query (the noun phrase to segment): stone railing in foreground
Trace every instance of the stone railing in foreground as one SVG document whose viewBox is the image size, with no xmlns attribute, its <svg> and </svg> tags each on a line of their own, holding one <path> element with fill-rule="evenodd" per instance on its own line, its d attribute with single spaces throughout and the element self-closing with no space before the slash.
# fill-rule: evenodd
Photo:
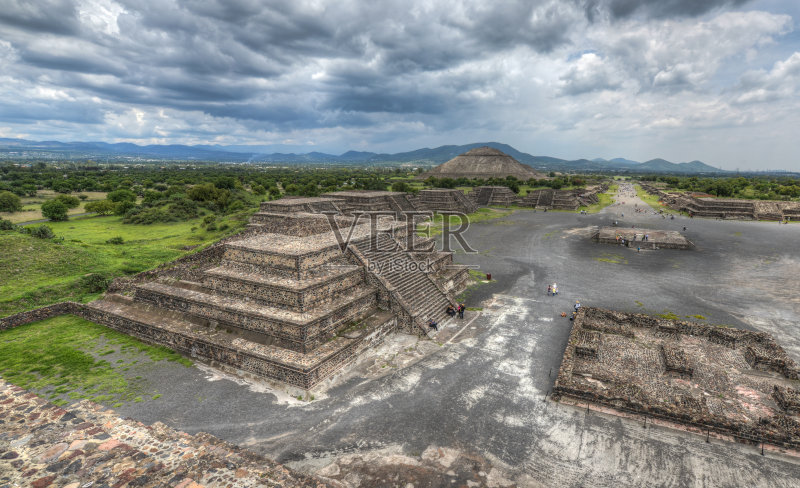
<svg viewBox="0 0 800 488">
<path fill-rule="evenodd" d="M 613 411 L 630 413 L 663 420 L 670 424 L 705 434 L 711 431 L 752 443 L 762 442 L 790 449 L 800 448 L 800 424 L 794 416 L 800 407 L 798 393 L 798 367 L 769 334 L 629 313 L 585 307 L 575 317 L 553 392 L 553 399 L 582 404 L 593 403 Z"/>
<path fill-rule="evenodd" d="M 4 486 L 60 487 L 121 486 L 162 487 L 166 486 L 195 487 L 253 487 L 257 486 L 312 487 L 328 486 L 323 481 L 291 470 L 257 454 L 250 452 L 205 433 L 189 434 L 175 430 L 160 422 L 149 425 L 120 417 L 113 411 L 87 401 L 62 408 L 0 379 L 0 416 L 3 420 L 3 432 L 0 436 L 0 478 Z"/>
</svg>

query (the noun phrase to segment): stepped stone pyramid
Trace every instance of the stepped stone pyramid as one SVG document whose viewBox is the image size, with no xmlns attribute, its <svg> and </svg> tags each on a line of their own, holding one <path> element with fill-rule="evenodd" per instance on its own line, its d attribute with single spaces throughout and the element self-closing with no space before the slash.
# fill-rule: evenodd
<svg viewBox="0 0 800 488">
<path fill-rule="evenodd" d="M 424 189 L 419 192 L 419 202 L 418 206 L 420 210 L 426 210 L 442 212 L 461 212 L 466 214 L 471 213 L 476 211 L 478 207 L 477 203 L 467 198 L 465 194 L 460 190 L 456 189 Z"/>
<path fill-rule="evenodd" d="M 81 307 L 81 316 L 151 342 L 164 345 L 197 358 L 309 389 L 355 358 L 359 352 L 382 341 L 386 334 L 397 330 L 428 335 L 427 320 L 444 321 L 447 305 L 455 305 L 454 294 L 462 292 L 469 280 L 467 268 L 452 264 L 452 253 L 435 251 L 433 240 L 415 237 L 411 221 L 376 215 L 359 218 L 342 214 L 339 198 L 319 197 L 264 202 L 246 231 L 156 271 L 143 273 L 134 279 L 114 284 L 104 298 Z M 385 191 L 376 196 L 359 195 L 386 201 Z"/>
</svg>

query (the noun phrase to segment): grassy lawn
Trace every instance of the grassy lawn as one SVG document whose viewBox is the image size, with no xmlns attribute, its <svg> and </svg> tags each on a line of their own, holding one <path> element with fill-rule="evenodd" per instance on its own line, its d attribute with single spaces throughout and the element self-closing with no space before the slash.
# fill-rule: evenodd
<svg viewBox="0 0 800 488">
<path fill-rule="evenodd" d="M 87 301 L 97 298 L 98 294 L 83 286 L 81 278 L 90 273 L 96 273 L 111 277 L 137 273 L 186 254 L 193 248 L 213 242 L 244 225 L 243 221 L 218 218 L 217 225 L 227 223 L 231 228 L 226 231 L 207 231 L 200 227 L 201 218 L 185 222 L 159 223 L 148 225 L 122 224 L 119 216 L 77 218 L 63 222 L 47 222 L 58 237 L 63 237 L 63 241 L 38 239 L 12 231 L 0 232 L 0 295 L 0 317 L 64 300 Z M 124 244 L 106 244 L 111 237 L 122 237 Z"/>
<path fill-rule="evenodd" d="M 504 208 L 479 208 L 476 212 L 466 215 L 469 223 L 471 224 L 493 219 L 504 217 L 512 214 L 515 210 Z M 432 221 L 422 223 L 417 226 L 417 234 L 421 236 L 426 236 L 433 237 L 441 234 L 443 230 L 444 218 L 442 214 L 436 214 Z M 461 217 L 454 215 L 448 215 L 449 225 L 450 229 L 458 229 L 462 224 Z"/>
<path fill-rule="evenodd" d="M 613 197 L 616 193 L 618 189 L 618 184 L 612 184 L 606 192 L 597 194 L 599 202 L 590 206 L 584 206 L 580 207 L 580 210 L 584 210 L 588 213 L 596 213 L 614 203 Z"/>
<path fill-rule="evenodd" d="M 131 371 L 151 363 L 167 360 L 191 366 L 191 361 L 166 348 L 147 345 L 135 339 L 100 325 L 67 315 L 58 317 L 0 332 L 0 375 L 9 382 L 26 389 L 32 390 L 59 405 L 67 404 L 70 400 L 88 399 L 101 403 L 118 406 L 123 402 L 138 402 L 157 398 L 161 396 Z"/>
<path fill-rule="evenodd" d="M 662 210 L 666 213 L 675 214 L 681 214 L 679 212 L 661 204 L 658 196 L 651 194 L 645 191 L 639 184 L 635 184 L 634 186 L 637 196 L 655 210 Z"/>
</svg>

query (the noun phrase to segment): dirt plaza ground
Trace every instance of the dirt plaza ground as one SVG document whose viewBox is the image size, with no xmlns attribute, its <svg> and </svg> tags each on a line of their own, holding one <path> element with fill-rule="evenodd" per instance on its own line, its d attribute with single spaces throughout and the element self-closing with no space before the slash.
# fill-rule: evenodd
<svg viewBox="0 0 800 488">
<path fill-rule="evenodd" d="M 453 323 L 441 344 L 400 334 L 350 369 L 311 402 L 300 401 L 261 382 L 241 379 L 201 365 L 189 369 L 160 363 L 139 374 L 171 394 L 146 404 L 127 404 L 117 412 L 148 423 L 158 421 L 191 433 L 204 431 L 246 447 L 306 473 L 313 473 L 354 486 L 563 486 L 796 486 L 800 477 L 800 459 L 767 448 L 763 457 L 758 447 L 705 437 L 601 413 L 544 400 L 553 385 L 571 325 L 560 313 L 570 312 L 575 300 L 595 307 L 672 316 L 769 332 L 795 361 L 800 361 L 800 257 L 800 225 L 662 217 L 633 210 L 644 203 L 626 195 L 626 205 L 614 205 L 595 215 L 519 210 L 506 217 L 474 224 L 465 235 L 476 254 L 457 253 L 456 262 L 477 265 L 494 280 L 467 291 L 467 306 L 483 310 L 469 312 L 463 322 Z M 691 250 L 641 250 L 594 243 L 589 239 L 595 229 L 617 220 L 620 226 L 682 231 L 696 246 Z M 547 297 L 547 285 L 557 281 L 560 295 Z"/>
</svg>

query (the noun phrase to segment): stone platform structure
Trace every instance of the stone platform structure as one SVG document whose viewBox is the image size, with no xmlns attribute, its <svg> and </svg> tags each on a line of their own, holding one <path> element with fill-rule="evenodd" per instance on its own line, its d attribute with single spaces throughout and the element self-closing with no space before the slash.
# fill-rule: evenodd
<svg viewBox="0 0 800 488">
<path fill-rule="evenodd" d="M 388 211 L 400 213 L 417 211 L 417 200 L 413 195 L 402 192 L 361 190 L 349 190 L 323 194 L 323 198 L 329 198 L 334 199 L 340 202 L 338 205 L 344 214 L 351 214 L 355 212 Z"/>
<path fill-rule="evenodd" d="M 676 231 L 670 231 L 649 229 L 633 228 L 609 227 L 601 227 L 592 235 L 592 239 L 599 243 L 621 245 L 623 240 L 626 247 L 640 247 L 643 249 L 690 249 L 694 247 L 693 243 L 680 233 Z M 644 240 L 646 235 L 648 240 Z"/>
<path fill-rule="evenodd" d="M 517 200 L 517 196 L 510 188 L 503 186 L 477 186 L 466 196 L 478 206 L 509 206 L 515 204 Z"/>
<path fill-rule="evenodd" d="M 203 361 L 279 381 L 308 391 L 356 358 L 362 350 L 379 344 L 387 334 L 397 330 L 424 335 L 428 334 L 427 320 L 443 321 L 447 305 L 456 305 L 454 297 L 470 283 L 467 267 L 454 265 L 451 252 L 436 252 L 433 240 L 414 236 L 412 221 L 383 216 L 326 215 L 306 212 L 311 209 L 328 212 L 338 208 L 338 202 L 326 197 L 265 201 L 245 232 L 226 239 L 202 251 L 129 279 L 116 280 L 103 299 L 84 305 L 71 303 L 62 313 L 72 313 L 152 343 L 160 344 Z M 0 328 L 16 326 L 36 320 L 36 312 L 0 319 Z M 46 317 L 57 308 L 48 307 Z"/>
<path fill-rule="evenodd" d="M 223 487 L 237 488 L 254 487 L 322 487 L 328 485 L 320 480 L 294 472 L 268 459 L 225 442 L 205 433 L 191 435 L 174 430 L 159 422 L 148 426 L 136 421 L 120 418 L 112 411 L 87 401 L 65 408 L 58 407 L 37 396 L 0 380 L 0 486 L 58 487 L 67 488 L 115 486 L 202 488 Z"/>
<path fill-rule="evenodd" d="M 478 207 L 477 203 L 467 197 L 461 190 L 455 189 L 424 189 L 419 192 L 418 205 L 418 210 L 423 210 L 441 212 L 460 212 L 466 214 L 472 213 L 476 211 Z"/>
<path fill-rule="evenodd" d="M 703 432 L 709 430 L 749 442 L 764 442 L 787 448 L 800 448 L 800 420 L 798 416 L 800 383 L 797 366 L 769 334 L 683 321 L 583 307 L 575 318 L 553 392 L 553 399 L 595 403 L 617 411 L 640 414 L 687 426 Z"/>
<path fill-rule="evenodd" d="M 672 209 L 688 213 L 692 217 L 741 220 L 769 220 L 773 221 L 794 220 L 800 220 L 800 202 L 759 200 L 729 199 L 694 196 L 686 193 L 674 192 L 669 192 L 649 184 L 641 184 L 642 188 L 649 193 L 658 196 L 665 205 Z"/>
</svg>

